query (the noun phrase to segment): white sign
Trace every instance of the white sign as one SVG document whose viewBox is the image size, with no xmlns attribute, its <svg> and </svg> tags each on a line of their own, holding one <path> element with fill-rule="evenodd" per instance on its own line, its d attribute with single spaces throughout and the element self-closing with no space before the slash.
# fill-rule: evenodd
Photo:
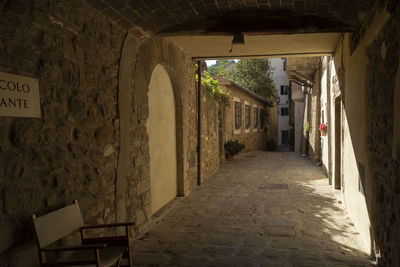
<svg viewBox="0 0 400 267">
<path fill-rule="evenodd" d="M 30 117 L 39 118 L 41 117 L 40 104 L 39 83 L 37 79 L 16 75 L 0 72 L 0 116 L 5 117 Z"/>
</svg>

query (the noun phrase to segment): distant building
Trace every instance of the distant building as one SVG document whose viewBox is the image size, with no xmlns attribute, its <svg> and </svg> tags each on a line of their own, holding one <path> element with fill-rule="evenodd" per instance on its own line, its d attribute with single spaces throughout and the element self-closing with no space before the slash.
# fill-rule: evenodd
<svg viewBox="0 0 400 267">
<path fill-rule="evenodd" d="M 290 83 L 286 72 L 287 60 L 286 58 L 273 58 L 269 60 L 273 69 L 272 78 L 278 90 L 277 94 L 279 98 L 278 99 L 278 130 L 277 128 L 278 136 L 277 138 L 278 142 L 278 149 L 281 151 L 289 151 L 291 142 L 290 125 Z"/>
<path fill-rule="evenodd" d="M 229 92 L 229 105 L 226 109 L 224 130 L 225 128 L 225 142 L 231 140 L 237 140 L 246 146 L 245 151 L 260 150 L 266 150 L 268 140 L 276 141 L 277 122 L 276 121 L 276 107 L 265 98 L 260 96 L 232 81 L 228 80 L 220 80 L 220 84 Z"/>
<path fill-rule="evenodd" d="M 235 62 L 233 62 L 231 63 L 226 66 L 225 65 L 225 69 L 224 67 L 225 71 L 230 71 L 238 64 Z"/>
</svg>

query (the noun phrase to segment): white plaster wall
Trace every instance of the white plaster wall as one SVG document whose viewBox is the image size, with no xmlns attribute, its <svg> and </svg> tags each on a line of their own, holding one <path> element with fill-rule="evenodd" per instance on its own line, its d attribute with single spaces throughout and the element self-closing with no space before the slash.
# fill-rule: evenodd
<svg viewBox="0 0 400 267">
<path fill-rule="evenodd" d="M 367 156 L 366 139 L 365 84 L 367 72 L 366 68 L 368 61 L 365 52 L 365 45 L 362 41 L 357 49 L 356 49 L 351 58 L 346 43 L 345 46 L 345 67 L 346 71 L 345 78 L 345 110 L 344 133 L 343 158 L 343 193 L 346 209 L 360 234 L 368 251 L 370 250 L 370 222 L 366 206 L 366 201 L 363 195 L 359 191 L 359 179 L 358 162 L 362 163 L 366 168 L 368 163 Z M 345 43 L 349 42 L 349 36 L 346 36 Z"/>
<path fill-rule="evenodd" d="M 305 138 L 303 126 L 304 124 L 304 116 L 305 100 L 305 96 L 303 92 L 302 91 L 302 86 L 294 82 L 291 83 L 292 95 L 292 99 L 294 102 L 294 111 L 295 115 L 294 116 L 295 119 L 294 123 L 295 129 L 295 152 L 301 154 L 302 146 L 304 138 Z"/>
<path fill-rule="evenodd" d="M 270 60 L 272 68 L 274 69 L 272 75 L 272 79 L 274 82 L 278 91 L 278 94 L 280 98 L 280 101 L 278 105 L 278 144 L 282 144 L 282 136 L 281 132 L 284 130 L 290 130 L 289 123 L 289 116 L 281 116 L 281 107 L 285 107 L 289 108 L 288 95 L 281 95 L 280 89 L 281 85 L 289 86 L 289 82 L 287 74 L 283 69 L 283 64 L 284 60 L 281 58 L 272 58 Z"/>
<path fill-rule="evenodd" d="M 153 214 L 170 201 L 177 195 L 177 173 L 176 150 L 176 133 L 175 110 L 175 105 L 174 94 L 171 82 L 167 72 L 161 65 L 157 65 L 152 74 L 149 86 L 148 100 L 149 102 L 149 114 L 146 126 L 149 139 L 150 161 L 151 206 Z"/>
<path fill-rule="evenodd" d="M 289 115 L 287 116 L 281 116 L 281 108 L 285 108 L 283 107 L 289 108 L 289 105 L 285 104 L 287 105 L 278 105 L 278 144 L 282 144 L 282 131 L 288 131 L 290 130 L 289 121 Z"/>
<path fill-rule="evenodd" d="M 370 244 L 371 240 L 370 231 L 370 221 L 366 204 L 366 200 L 363 194 L 360 194 L 358 184 L 359 174 L 357 164 L 357 160 L 355 154 L 348 123 L 346 116 L 345 115 L 344 124 L 344 145 L 343 162 L 343 173 L 344 185 L 342 189 L 343 191 L 344 202 L 346 210 L 350 216 L 353 223 L 354 223 L 355 227 L 360 234 L 361 240 L 363 241 L 366 253 L 370 252 L 371 248 Z"/>
<path fill-rule="evenodd" d="M 351 38 L 350 34 L 346 34 L 343 43 L 340 47 L 335 57 L 335 65 L 336 71 L 343 65 L 345 72 L 344 132 L 343 161 L 344 199 L 346 210 L 360 235 L 365 245 L 366 252 L 371 252 L 372 237 L 370 231 L 371 225 L 367 205 L 373 210 L 375 202 L 373 183 L 374 178 L 369 170 L 367 145 L 366 107 L 366 83 L 368 59 L 366 53 L 366 49 L 371 42 L 376 39 L 382 27 L 389 17 L 388 11 L 384 10 L 375 16 L 374 21 L 366 31 L 364 36 L 355 50 L 351 55 L 349 45 Z M 362 174 L 359 170 L 359 166 L 363 166 L 366 185 L 364 189 L 366 196 L 359 191 L 359 178 Z"/>
<path fill-rule="evenodd" d="M 335 179 L 336 175 L 336 164 L 335 160 L 336 148 L 336 144 L 335 131 L 336 127 L 341 127 L 341 125 L 336 125 L 335 102 L 335 94 L 333 85 L 334 81 L 333 80 L 336 74 L 335 64 L 333 60 L 330 60 L 329 63 L 331 67 L 330 72 L 330 78 L 329 76 L 331 88 L 330 97 L 331 113 L 329 114 L 330 116 L 331 128 L 330 126 L 331 134 L 331 161 L 332 169 L 331 167 L 332 183 L 332 188 L 336 188 L 336 183 Z"/>
<path fill-rule="evenodd" d="M 304 123 L 303 118 L 304 120 L 304 111 L 305 103 L 301 101 L 296 101 L 295 104 L 295 152 L 299 154 L 301 154 L 302 145 L 302 141 L 304 137 L 303 125 Z"/>
<path fill-rule="evenodd" d="M 321 82 L 321 119 L 319 123 L 319 124 L 323 123 L 327 123 L 328 114 L 327 113 L 328 111 L 327 106 L 328 108 L 327 79 L 327 69 L 325 68 L 322 73 Z M 328 171 L 328 152 L 329 154 L 328 147 L 328 133 L 325 137 L 321 135 L 321 146 L 322 166 L 323 164 L 325 170 Z M 331 131 L 330 126 L 329 124 L 328 127 L 328 131 Z"/>
</svg>

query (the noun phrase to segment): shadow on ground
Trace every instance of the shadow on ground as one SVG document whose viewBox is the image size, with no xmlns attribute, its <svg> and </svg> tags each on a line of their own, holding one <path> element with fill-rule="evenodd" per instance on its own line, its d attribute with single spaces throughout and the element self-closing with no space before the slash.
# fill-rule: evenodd
<svg viewBox="0 0 400 267">
<path fill-rule="evenodd" d="M 154 224 L 150 232 L 135 242 L 135 266 L 371 266 L 364 248 L 350 221 L 346 216 L 342 206 L 336 201 L 321 168 L 313 166 L 309 160 L 297 156 L 293 153 L 267 152 L 253 152 L 237 157 L 234 161 L 223 164 L 218 172 L 210 177 L 199 187 L 172 208 L 165 217 Z"/>
</svg>

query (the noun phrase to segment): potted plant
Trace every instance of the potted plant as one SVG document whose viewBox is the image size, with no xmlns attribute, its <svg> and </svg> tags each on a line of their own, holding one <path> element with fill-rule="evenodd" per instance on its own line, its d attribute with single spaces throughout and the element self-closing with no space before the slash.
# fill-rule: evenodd
<svg viewBox="0 0 400 267">
<path fill-rule="evenodd" d="M 267 144 L 267 150 L 270 151 L 275 151 L 276 149 L 276 144 L 275 140 L 271 139 L 268 139 Z"/>
<path fill-rule="evenodd" d="M 322 136 L 326 136 L 328 131 L 328 123 L 324 123 L 320 124 L 320 125 L 319 129 L 322 135 Z"/>
<path fill-rule="evenodd" d="M 224 145 L 226 157 L 228 160 L 232 160 L 234 155 L 242 151 L 245 147 L 245 145 L 238 142 L 238 140 L 233 141 L 231 140 L 227 142 Z"/>
</svg>

